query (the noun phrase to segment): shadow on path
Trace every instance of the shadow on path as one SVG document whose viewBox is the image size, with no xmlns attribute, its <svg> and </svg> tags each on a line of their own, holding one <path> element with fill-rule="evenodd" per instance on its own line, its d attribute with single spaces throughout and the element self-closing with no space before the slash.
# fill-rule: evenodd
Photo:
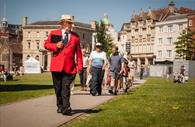
<svg viewBox="0 0 195 127">
<path fill-rule="evenodd" d="M 17 84 L 15 85 L 0 85 L 0 92 L 13 91 L 20 91 L 31 90 L 35 90 L 48 89 L 52 89 L 53 87 L 53 85 L 40 85 L 26 84 L 27 85 L 21 84 Z"/>
<path fill-rule="evenodd" d="M 75 109 L 73 110 L 72 111 L 72 115 L 80 113 L 86 113 L 90 114 L 95 113 L 99 113 L 99 112 L 103 110 L 101 109 Z"/>
</svg>

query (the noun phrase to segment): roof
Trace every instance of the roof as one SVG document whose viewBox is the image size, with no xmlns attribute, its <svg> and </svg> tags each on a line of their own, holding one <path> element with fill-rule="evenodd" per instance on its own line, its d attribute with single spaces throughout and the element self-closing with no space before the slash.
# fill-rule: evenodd
<svg viewBox="0 0 195 127">
<path fill-rule="evenodd" d="M 123 24 L 120 31 L 124 31 L 124 27 L 126 26 L 126 27 L 130 26 L 130 23 L 123 23 Z"/>
<path fill-rule="evenodd" d="M 168 16 L 170 18 L 169 16 L 171 15 L 180 14 L 188 14 L 194 12 L 195 12 L 195 10 L 190 9 L 188 8 L 182 7 L 178 9 L 175 6 L 174 8 L 174 3 L 172 2 L 170 2 L 169 6 L 165 8 L 154 9 L 152 10 L 148 9 L 150 10 L 148 12 L 144 12 L 142 9 L 139 15 L 136 15 L 134 14 L 131 19 L 131 22 L 138 22 L 139 20 L 143 20 L 150 19 L 158 21 L 163 21 L 167 20 Z M 183 18 L 183 15 L 180 16 L 182 17 L 176 17 L 179 18 Z M 170 7 L 171 5 L 172 7 L 172 8 Z M 173 8 L 174 10 L 174 11 L 172 10 Z"/>
<path fill-rule="evenodd" d="M 168 21 L 182 19 L 187 18 L 187 14 L 174 14 L 176 15 L 172 15 L 168 16 L 166 20 L 164 21 Z"/>
<path fill-rule="evenodd" d="M 109 19 L 107 14 L 105 13 L 103 18 L 100 20 L 104 23 L 102 24 L 108 25 L 112 25 L 112 24 Z"/>
<path fill-rule="evenodd" d="M 41 25 L 52 25 L 50 26 L 58 25 L 58 21 L 38 21 L 34 22 L 28 25 L 34 25 L 32 26 Z M 74 22 L 74 25 L 80 27 L 91 28 L 91 25 L 89 24 L 78 22 Z"/>
</svg>

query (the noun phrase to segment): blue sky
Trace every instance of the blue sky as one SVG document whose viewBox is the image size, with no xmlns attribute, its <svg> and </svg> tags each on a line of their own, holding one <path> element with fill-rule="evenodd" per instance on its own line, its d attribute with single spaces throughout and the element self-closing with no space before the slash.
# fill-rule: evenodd
<svg viewBox="0 0 195 127">
<path fill-rule="evenodd" d="M 9 23 L 14 24 L 21 24 L 21 20 L 22 16 L 26 16 L 29 18 L 29 22 L 31 23 L 36 21 L 51 20 L 59 20 L 60 16 L 63 14 L 70 14 L 75 16 L 75 20 L 80 22 L 89 23 L 94 20 L 98 21 L 102 18 L 104 13 L 108 14 L 110 20 L 114 26 L 117 31 L 119 31 L 121 27 L 124 22 L 129 22 L 131 15 L 134 9 L 138 14 L 139 12 L 142 7 L 144 11 L 148 11 L 148 8 L 151 7 L 152 9 L 156 9 L 162 7 L 167 7 L 168 3 L 172 0 L 0 0 L 0 18 L 1 20 L 4 15 L 4 3 L 6 3 L 6 15 Z M 174 0 L 175 3 L 177 8 L 183 6 L 195 9 L 195 0 Z"/>
</svg>

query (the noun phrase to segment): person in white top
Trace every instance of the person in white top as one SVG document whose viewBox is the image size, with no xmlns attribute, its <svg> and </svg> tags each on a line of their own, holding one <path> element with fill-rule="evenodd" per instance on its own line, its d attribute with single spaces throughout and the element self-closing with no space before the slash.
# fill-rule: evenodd
<svg viewBox="0 0 195 127">
<path fill-rule="evenodd" d="M 83 71 L 82 69 L 81 73 L 79 73 L 80 78 L 81 90 L 82 91 L 86 91 L 87 89 L 86 88 L 87 74 L 87 68 L 89 56 L 87 54 L 86 49 L 82 49 L 83 59 Z"/>
<path fill-rule="evenodd" d="M 130 88 L 133 84 L 134 78 L 136 69 L 136 65 L 135 61 L 134 61 L 132 56 L 131 56 L 129 52 L 127 55 L 128 66 L 130 70 L 128 77 L 130 84 Z"/>
<path fill-rule="evenodd" d="M 89 59 L 89 62 L 88 73 L 91 73 L 92 75 L 92 77 L 90 87 L 90 92 L 92 95 L 93 96 L 97 95 L 95 94 L 101 95 L 102 91 L 102 86 L 101 86 L 104 74 L 107 58 L 106 57 L 106 53 L 100 49 L 102 49 L 102 47 L 101 43 L 96 43 L 96 50 L 91 52 Z"/>
</svg>

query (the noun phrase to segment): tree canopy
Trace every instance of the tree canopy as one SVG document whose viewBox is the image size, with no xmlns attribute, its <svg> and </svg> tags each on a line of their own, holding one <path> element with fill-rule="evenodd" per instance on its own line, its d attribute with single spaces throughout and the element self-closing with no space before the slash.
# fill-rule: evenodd
<svg viewBox="0 0 195 127">
<path fill-rule="evenodd" d="M 194 40 L 193 35 L 195 35 L 195 32 L 190 31 L 190 29 L 185 29 L 187 30 L 183 30 L 179 37 L 177 38 L 178 40 L 174 43 L 175 45 L 175 50 L 178 56 L 186 60 L 194 60 L 195 58 L 195 38 Z"/>
<path fill-rule="evenodd" d="M 112 39 L 110 35 L 106 33 L 106 27 L 104 23 L 100 20 L 100 22 L 96 22 L 96 27 L 97 37 L 97 41 L 102 44 L 102 46 L 103 50 L 107 53 L 108 56 L 111 52 L 112 50 Z"/>
</svg>

